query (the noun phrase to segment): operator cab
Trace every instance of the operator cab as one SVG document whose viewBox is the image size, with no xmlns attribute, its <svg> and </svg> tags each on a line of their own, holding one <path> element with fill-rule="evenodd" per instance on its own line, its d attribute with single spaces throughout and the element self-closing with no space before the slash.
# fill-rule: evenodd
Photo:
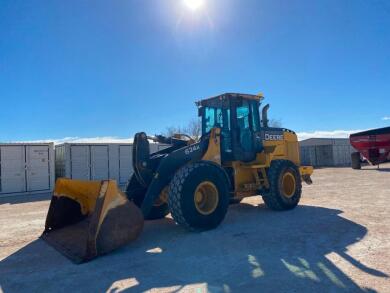
<svg viewBox="0 0 390 293">
<path fill-rule="evenodd" d="M 221 129 L 221 147 L 222 161 L 238 161 L 249 162 L 255 160 L 257 153 L 263 151 L 263 147 L 260 130 L 261 130 L 259 109 L 261 101 L 263 97 L 259 95 L 255 95 L 231 93 L 227 93 L 217 96 L 202 100 L 196 103 L 199 110 L 199 115 L 202 121 L 202 135 L 209 133 L 211 129 L 217 127 Z"/>
</svg>

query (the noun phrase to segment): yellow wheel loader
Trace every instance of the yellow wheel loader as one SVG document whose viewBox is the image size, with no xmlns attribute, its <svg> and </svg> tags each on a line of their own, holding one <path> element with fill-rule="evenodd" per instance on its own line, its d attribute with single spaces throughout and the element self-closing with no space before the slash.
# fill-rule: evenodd
<svg viewBox="0 0 390 293">
<path fill-rule="evenodd" d="M 42 238 L 77 263 L 87 261 L 97 256 L 108 252 L 137 238 L 142 229 L 144 219 L 160 219 L 170 213 L 177 223 L 192 231 L 202 231 L 215 228 L 222 222 L 227 212 L 229 204 L 238 202 L 245 197 L 257 195 L 261 195 L 267 207 L 274 210 L 286 210 L 294 208 L 300 200 L 302 188 L 302 181 L 311 184 L 312 167 L 300 165 L 299 148 L 296 134 L 292 131 L 284 128 L 269 127 L 267 115 L 269 105 L 263 107 L 260 116 L 260 104 L 263 99 L 262 95 L 227 93 L 196 102 L 202 123 L 202 136 L 197 142 L 187 135 L 177 134 L 170 137 L 159 136 L 149 137 L 143 132 L 135 134 L 133 148 L 133 162 L 134 174 L 130 177 L 125 193 L 120 192 L 112 179 L 100 182 L 58 179 L 46 221 L 46 226 Z M 171 146 L 156 153 L 150 153 L 149 140 L 170 145 Z"/>
</svg>

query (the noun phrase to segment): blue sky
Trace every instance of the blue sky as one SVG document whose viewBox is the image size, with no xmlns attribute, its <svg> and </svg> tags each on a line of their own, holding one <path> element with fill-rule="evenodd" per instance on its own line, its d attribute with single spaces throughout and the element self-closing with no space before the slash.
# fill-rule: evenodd
<svg viewBox="0 0 390 293">
<path fill-rule="evenodd" d="M 188 8 L 182 0 L 48 1 L 2 0 L 0 4 L 0 97 L 2 110 L 0 117 L 0 141 L 21 140 L 59 139 L 66 137 L 92 138 L 97 137 L 131 137 L 136 131 L 146 131 L 151 134 L 158 133 L 173 125 L 184 125 L 197 114 L 194 100 L 224 92 L 264 93 L 267 102 L 271 104 L 270 116 L 281 120 L 283 125 L 298 132 L 322 131 L 329 133 L 388 126 L 390 113 L 390 5 L 389 1 L 369 0 L 284 1 L 278 0 L 204 0 L 204 5 L 195 11 Z"/>
</svg>

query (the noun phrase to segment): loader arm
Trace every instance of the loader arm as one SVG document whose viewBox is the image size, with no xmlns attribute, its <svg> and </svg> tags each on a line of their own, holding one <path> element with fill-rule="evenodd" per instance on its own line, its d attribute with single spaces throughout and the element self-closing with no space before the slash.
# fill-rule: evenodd
<svg viewBox="0 0 390 293">
<path fill-rule="evenodd" d="M 176 140 L 159 136 L 157 141 L 165 143 L 170 142 L 171 146 L 167 148 L 152 154 L 150 152 L 149 137 L 143 132 L 135 134 L 133 145 L 132 159 L 133 163 L 134 175 L 142 187 L 147 188 L 151 182 L 154 174 L 156 172 L 161 160 L 168 154 L 169 154 L 176 150 L 183 148 L 187 146 L 186 142 L 182 140 Z"/>
<path fill-rule="evenodd" d="M 170 182 L 177 170 L 188 163 L 203 160 L 213 161 L 220 164 L 219 137 L 220 129 L 216 128 L 202 137 L 199 142 L 188 145 L 189 146 L 175 145 L 153 154 L 150 154 L 149 145 L 147 141 L 147 137 L 145 133 L 138 133 L 135 137 L 133 149 L 133 158 L 134 174 L 141 185 L 147 189 L 141 207 L 142 212 L 145 218 L 149 214 L 155 201 L 162 191 Z"/>
</svg>

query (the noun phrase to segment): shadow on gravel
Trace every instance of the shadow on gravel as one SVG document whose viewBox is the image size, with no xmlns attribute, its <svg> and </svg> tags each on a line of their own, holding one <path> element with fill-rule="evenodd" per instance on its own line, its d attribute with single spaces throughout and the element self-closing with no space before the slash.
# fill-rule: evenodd
<svg viewBox="0 0 390 293">
<path fill-rule="evenodd" d="M 377 171 L 382 172 L 390 172 L 390 168 L 380 168 L 376 169 Z"/>
<path fill-rule="evenodd" d="M 125 289 L 129 292 L 139 292 L 154 288 L 174 287 L 173 291 L 186 290 L 190 284 L 192 292 L 203 292 L 201 288 L 206 287 L 211 292 L 300 292 L 304 291 L 309 292 L 376 292 L 368 288 L 361 288 L 325 256 L 331 253 L 337 255 L 368 276 L 389 277 L 384 273 L 369 267 L 350 256 L 346 250 L 349 245 L 359 242 L 367 233 L 367 228 L 342 217 L 340 210 L 309 206 L 299 206 L 294 210 L 283 212 L 274 212 L 267 209 L 263 205 L 255 206 L 243 203 L 231 207 L 223 224 L 215 230 L 201 233 L 186 232 L 169 218 L 146 223 L 145 229 L 139 240 L 109 255 L 101 257 L 89 263 L 78 265 L 73 264 L 40 240 L 36 240 L 3 260 L 0 264 L 0 287 L 6 293 L 19 291 L 40 292 L 72 291 L 113 292 Z"/>
<path fill-rule="evenodd" d="M 387 168 L 378 167 L 380 168 L 369 168 L 371 169 L 367 168 L 367 169 L 363 168 L 359 171 L 371 171 L 386 172 L 390 172 L 390 168 L 385 167 Z"/>
</svg>

